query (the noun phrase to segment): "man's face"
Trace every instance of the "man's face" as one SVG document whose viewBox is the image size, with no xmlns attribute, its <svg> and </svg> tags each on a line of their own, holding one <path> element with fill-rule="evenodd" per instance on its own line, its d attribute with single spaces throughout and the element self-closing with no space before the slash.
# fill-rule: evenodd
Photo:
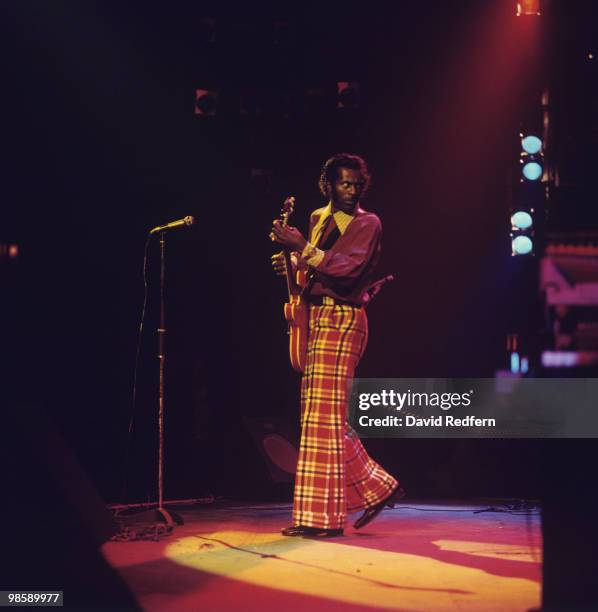
<svg viewBox="0 0 598 612">
<path fill-rule="evenodd" d="M 332 186 L 331 200 L 334 208 L 349 214 L 352 214 L 360 199 L 365 186 L 365 182 L 360 171 L 341 167 L 337 171 L 337 177 Z"/>
</svg>

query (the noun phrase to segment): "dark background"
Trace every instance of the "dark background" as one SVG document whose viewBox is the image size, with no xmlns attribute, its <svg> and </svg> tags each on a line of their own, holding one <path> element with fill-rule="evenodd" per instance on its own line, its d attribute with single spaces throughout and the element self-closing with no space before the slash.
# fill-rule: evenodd
<svg viewBox="0 0 598 612">
<path fill-rule="evenodd" d="M 379 213 L 384 225 L 382 272 L 398 276 L 369 309 L 370 343 L 358 374 L 373 377 L 484 377 L 506 367 L 505 335 L 525 327 L 533 339 L 542 327 L 533 260 L 517 261 L 510 256 L 508 189 L 518 162 L 518 133 L 525 118 L 535 111 L 542 83 L 551 85 L 554 131 L 548 154 L 561 171 L 561 185 L 550 204 L 548 223 L 554 229 L 595 229 L 593 169 L 596 155 L 596 68 L 586 53 L 596 51 L 595 12 L 591 2 L 553 2 L 541 18 L 515 18 L 513 1 L 431 3 L 373 2 L 359 8 L 337 2 L 289 7 L 263 3 L 242 8 L 226 3 L 106 3 L 82 1 L 3 3 L 4 196 L 0 220 L 0 241 L 20 245 L 19 261 L 1 264 L 5 280 L 6 398 L 44 406 L 105 498 L 111 501 L 155 499 L 155 418 L 157 406 L 157 241 L 149 248 L 149 301 L 142 343 L 133 433 L 127 434 L 133 409 L 132 382 L 143 293 L 142 264 L 147 229 L 191 213 L 196 226 L 166 235 L 167 274 L 166 497 L 194 497 L 205 493 L 238 494 L 239 464 L 245 464 L 243 417 L 266 417 L 297 423 L 299 378 L 289 369 L 282 307 L 286 288 L 270 271 L 269 228 L 287 194 L 298 197 L 294 222 L 305 231 L 308 211 L 323 204 L 316 185 L 322 162 L 337 151 L 355 152 L 367 158 L 375 179 L 364 206 Z M 371 440 L 367 447 L 417 495 L 537 496 L 538 444 L 531 441 Z M 361 108 L 336 109 L 335 83 L 344 80 L 361 82 Z M 218 115 L 205 118 L 194 113 L 195 88 L 220 90 Z M 247 89 L 263 97 L 256 115 L 239 115 L 239 100 Z M 303 97 L 304 88 L 322 88 L 323 98 L 313 107 Z M 216 41 L 208 41 L 201 18 L 216 18 Z M 255 170 L 267 171 L 270 180 L 256 179 Z M 276 106 L 280 96 L 290 99 L 289 107 Z M 288 24 L 280 35 L 276 20 Z"/>
</svg>

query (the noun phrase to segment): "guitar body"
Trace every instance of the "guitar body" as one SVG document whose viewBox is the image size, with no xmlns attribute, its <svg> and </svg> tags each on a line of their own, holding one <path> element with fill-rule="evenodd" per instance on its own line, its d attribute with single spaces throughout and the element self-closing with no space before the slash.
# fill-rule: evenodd
<svg viewBox="0 0 598 612">
<path fill-rule="evenodd" d="M 289 353 L 291 364 L 294 370 L 298 372 L 303 373 L 305 369 L 307 353 L 307 347 L 309 328 L 309 306 L 300 295 L 294 295 L 290 297 L 290 302 L 284 303 L 284 315 L 288 323 L 289 345 Z"/>
<path fill-rule="evenodd" d="M 286 276 L 289 301 L 284 304 L 284 315 L 288 325 L 289 345 L 289 353 L 291 364 L 294 370 L 300 373 L 304 372 L 306 363 L 309 326 L 309 306 L 301 294 L 306 279 L 304 274 L 301 270 L 294 275 L 290 252 L 283 249 L 286 269 Z M 283 225 L 287 224 L 289 216 L 293 211 L 295 198 L 290 197 L 285 200 L 281 214 L 281 221 Z"/>
</svg>

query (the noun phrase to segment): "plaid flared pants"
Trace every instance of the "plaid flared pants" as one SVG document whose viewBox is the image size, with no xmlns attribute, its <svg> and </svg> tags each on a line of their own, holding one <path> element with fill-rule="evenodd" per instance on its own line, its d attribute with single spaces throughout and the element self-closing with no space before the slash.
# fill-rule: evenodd
<svg viewBox="0 0 598 612">
<path fill-rule="evenodd" d="M 301 437 L 294 492 L 293 524 L 329 529 L 344 528 L 347 514 L 373 506 L 388 496 L 398 482 L 369 457 L 357 435 L 347 423 L 348 385 L 366 345 L 368 333 L 367 318 L 364 309 L 346 305 L 336 305 L 325 297 L 323 306 L 310 305 L 309 335 L 306 367 L 301 384 Z"/>
</svg>

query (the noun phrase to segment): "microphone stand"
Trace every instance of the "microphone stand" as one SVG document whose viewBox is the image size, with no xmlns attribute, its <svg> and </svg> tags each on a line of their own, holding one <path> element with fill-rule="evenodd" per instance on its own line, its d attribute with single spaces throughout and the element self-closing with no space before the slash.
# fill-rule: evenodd
<svg viewBox="0 0 598 612">
<path fill-rule="evenodd" d="M 176 513 L 166 510 L 163 505 L 163 484 L 164 442 L 164 389 L 165 337 L 166 333 L 165 322 L 164 290 L 165 270 L 165 248 L 164 231 L 160 231 L 160 309 L 159 326 L 157 330 L 158 336 L 159 383 L 158 402 L 158 502 L 156 513 L 158 520 L 164 521 L 168 526 L 172 527 L 176 524 L 181 525 L 184 523 L 183 519 Z"/>
</svg>

